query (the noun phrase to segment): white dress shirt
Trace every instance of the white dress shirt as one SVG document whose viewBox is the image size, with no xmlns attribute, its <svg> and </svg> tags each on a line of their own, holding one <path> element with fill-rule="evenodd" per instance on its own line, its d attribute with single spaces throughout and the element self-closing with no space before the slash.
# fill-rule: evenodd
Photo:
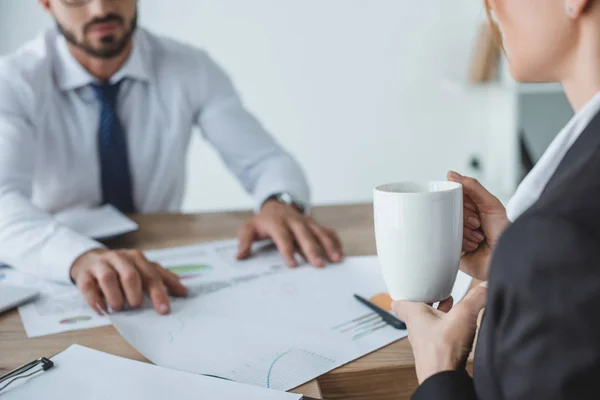
<svg viewBox="0 0 600 400">
<path fill-rule="evenodd" d="M 101 106 L 89 84 L 98 83 L 70 54 L 65 39 L 53 28 L 12 54 L 0 58 L 0 261 L 46 278 L 68 283 L 70 267 L 77 257 L 101 244 L 78 234 L 55 221 L 50 214 L 74 207 L 93 207 L 101 204 L 100 166 L 97 145 Z M 204 138 L 215 147 L 227 166 L 239 179 L 247 191 L 252 193 L 258 205 L 273 193 L 288 192 L 299 202 L 308 203 L 309 191 L 300 167 L 244 108 L 228 76 L 205 52 L 169 39 L 158 37 L 140 28 L 135 34 L 133 50 L 126 63 L 111 79 L 113 83 L 125 78 L 118 97 L 118 114 L 127 136 L 135 207 L 140 212 L 175 211 L 180 207 L 184 190 L 185 162 L 192 127 L 199 126 Z"/>
<path fill-rule="evenodd" d="M 556 137 L 535 166 L 526 177 L 519 186 L 516 192 L 509 202 L 507 208 L 507 215 L 510 221 L 514 221 L 535 203 L 539 198 L 551 178 L 562 161 L 565 155 L 581 134 L 600 110 L 600 93 L 598 93 L 582 108 L 576 113 L 570 121 Z"/>
</svg>

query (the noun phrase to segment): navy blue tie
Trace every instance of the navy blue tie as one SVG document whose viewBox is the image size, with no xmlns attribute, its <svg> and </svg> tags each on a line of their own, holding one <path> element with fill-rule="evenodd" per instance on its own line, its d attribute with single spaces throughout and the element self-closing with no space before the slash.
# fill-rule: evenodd
<svg viewBox="0 0 600 400">
<path fill-rule="evenodd" d="M 98 143 L 101 177 L 101 184 L 103 204 L 111 204 L 124 213 L 131 213 L 135 212 L 132 193 L 132 185 L 126 136 L 117 114 L 117 100 L 120 85 L 123 81 L 113 84 L 92 85 L 101 106 L 99 134 Z"/>
</svg>

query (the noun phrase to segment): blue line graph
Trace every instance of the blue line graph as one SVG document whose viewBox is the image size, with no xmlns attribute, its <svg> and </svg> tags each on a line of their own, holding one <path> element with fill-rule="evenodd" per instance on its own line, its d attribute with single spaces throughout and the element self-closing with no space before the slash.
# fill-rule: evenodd
<svg viewBox="0 0 600 400">
<path fill-rule="evenodd" d="M 274 359 L 269 368 L 267 375 L 267 388 L 270 388 L 271 373 L 275 364 L 283 357 L 291 352 L 293 350 L 289 350 L 279 355 Z"/>
</svg>

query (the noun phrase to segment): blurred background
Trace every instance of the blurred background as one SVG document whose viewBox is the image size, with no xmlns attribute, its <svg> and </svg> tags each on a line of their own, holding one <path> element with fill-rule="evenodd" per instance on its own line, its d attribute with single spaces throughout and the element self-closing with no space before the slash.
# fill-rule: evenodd
<svg viewBox="0 0 600 400">
<path fill-rule="evenodd" d="M 497 79 L 481 84 L 470 83 L 469 72 L 481 24 L 486 19 L 482 1 L 464 0 L 305 0 L 301 2 L 272 0 L 140 0 L 140 25 L 152 31 L 204 48 L 229 72 L 247 106 L 267 128 L 303 165 L 311 185 L 314 204 L 370 202 L 373 186 L 390 181 L 444 179 L 448 168 L 475 176 L 504 201 L 508 199 L 523 176 L 570 117 L 572 113 L 560 86 L 553 84 L 519 85 L 509 78 L 502 59 Z M 251 208 L 251 200 L 227 171 L 215 153 L 197 133 L 188 154 L 188 172 L 184 211 L 209 211 Z M 53 23 L 35 0 L 0 0 L 0 55 L 14 50 Z"/>
</svg>

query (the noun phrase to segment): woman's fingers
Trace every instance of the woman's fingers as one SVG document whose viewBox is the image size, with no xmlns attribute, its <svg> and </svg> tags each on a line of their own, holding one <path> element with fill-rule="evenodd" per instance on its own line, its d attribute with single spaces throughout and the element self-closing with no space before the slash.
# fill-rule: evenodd
<svg viewBox="0 0 600 400">
<path fill-rule="evenodd" d="M 463 243 L 462 250 L 465 252 L 472 252 L 476 250 L 478 248 L 479 244 L 473 241 L 466 239 L 463 238 Z"/>
</svg>

